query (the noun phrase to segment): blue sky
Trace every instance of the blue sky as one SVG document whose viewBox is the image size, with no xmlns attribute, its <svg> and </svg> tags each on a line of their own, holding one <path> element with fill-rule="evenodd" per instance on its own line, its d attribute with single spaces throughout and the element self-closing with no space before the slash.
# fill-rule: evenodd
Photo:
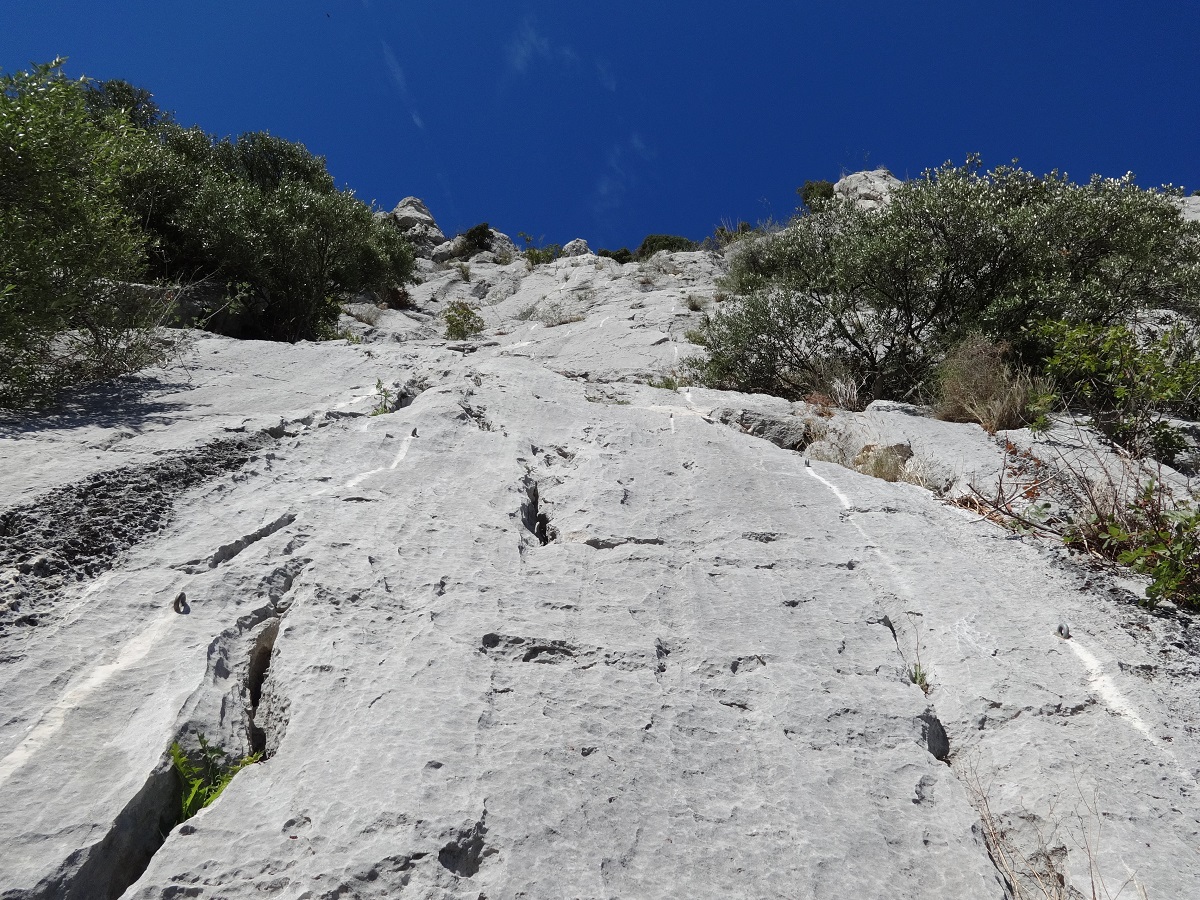
<svg viewBox="0 0 1200 900">
<path fill-rule="evenodd" d="M 211 0 L 95 3 L 1 2 L 0 67 L 7 71 L 66 55 L 69 74 L 123 78 L 148 89 L 181 121 L 220 135 L 267 129 L 325 156 L 336 180 L 388 209 L 408 194 L 422 196 L 447 234 L 484 220 L 515 237 L 519 230 L 556 243 L 583 236 L 594 248 L 636 245 L 650 231 L 702 238 L 723 221 L 788 218 L 801 182 L 883 164 L 901 177 L 978 150 L 989 167 L 1015 158 L 1037 173 L 1060 168 L 1076 179 L 1134 171 L 1143 187 L 1168 182 L 1200 189 L 1200 4 L 1170 0 L 1091 0 L 1087 2 L 756 2 L 543 2 L 481 3 L 398 0 Z"/>
</svg>

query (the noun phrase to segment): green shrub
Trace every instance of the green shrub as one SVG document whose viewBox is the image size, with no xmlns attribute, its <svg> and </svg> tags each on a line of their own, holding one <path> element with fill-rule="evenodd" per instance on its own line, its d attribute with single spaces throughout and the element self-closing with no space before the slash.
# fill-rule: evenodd
<svg viewBox="0 0 1200 900">
<path fill-rule="evenodd" d="M 1130 503 L 1121 519 L 1104 522 L 1099 544 L 1108 557 L 1152 578 L 1146 594 L 1151 606 L 1164 599 L 1190 606 L 1200 606 L 1200 510 L 1190 503 L 1171 505 L 1165 502 L 1163 489 L 1153 481 L 1147 483 L 1134 501 Z M 1069 534 L 1067 544 L 1071 544 L 1075 534 Z"/>
<path fill-rule="evenodd" d="M 782 231 L 742 240 L 724 287 L 740 296 L 713 314 L 705 327 L 709 357 L 691 363 L 696 376 L 711 386 L 770 393 L 796 399 L 819 387 L 820 372 L 841 368 L 865 387 L 870 399 L 912 397 L 928 380 L 945 351 L 973 331 L 1012 346 L 1014 363 L 1040 373 L 1047 353 L 1047 342 L 1029 325 L 1045 320 L 1105 324 L 1134 316 L 1143 308 L 1171 309 L 1194 318 L 1200 308 L 1200 225 L 1183 222 L 1170 191 L 1140 191 L 1129 176 L 1075 185 L 1056 172 L 1041 178 L 1009 166 L 982 173 L 977 156 L 959 168 L 947 164 L 893 190 L 889 203 L 875 211 L 837 200 L 794 220 Z"/>
<path fill-rule="evenodd" d="M 239 771 L 263 758 L 260 752 L 231 763 L 226 761 L 226 755 L 221 748 L 209 744 L 202 733 L 198 737 L 200 748 L 199 761 L 193 764 L 178 742 L 172 744 L 170 750 L 173 766 L 180 778 L 183 790 L 179 822 L 185 821 L 215 801 Z"/>
<path fill-rule="evenodd" d="M 538 265 L 553 262 L 562 254 L 562 246 L 558 244 L 549 244 L 538 248 L 532 235 L 522 232 L 518 232 L 518 236 L 526 245 L 523 255 L 530 265 Z"/>
<path fill-rule="evenodd" d="M 469 229 L 461 235 L 462 242 L 456 254 L 457 258 L 466 260 L 481 252 L 490 252 L 493 247 L 493 238 L 489 224 L 484 222 Z"/>
<path fill-rule="evenodd" d="M 806 180 L 801 188 L 797 188 L 797 193 L 800 197 L 803 207 L 809 211 L 817 211 L 834 201 L 834 183 L 827 180 Z"/>
<path fill-rule="evenodd" d="M 562 249 L 561 245 L 557 244 L 549 244 L 541 248 L 528 247 L 524 252 L 525 258 L 533 265 L 545 264 L 554 261 L 561 255 Z"/>
<path fill-rule="evenodd" d="M 290 341 L 327 337 L 336 325 L 339 297 L 370 291 L 386 298 L 412 279 L 413 253 L 389 220 L 376 220 L 371 209 L 348 191 L 337 191 L 322 158 L 312 156 L 303 146 L 263 133 L 244 134 L 235 141 L 214 141 L 200 130 L 167 126 L 133 159 L 125 185 L 127 205 L 140 217 L 151 237 L 150 265 L 161 278 L 209 278 L 228 285 L 243 336 Z"/>
<path fill-rule="evenodd" d="M 713 235 L 705 241 L 703 246 L 708 249 L 722 250 L 739 240 L 755 232 L 755 228 L 745 221 L 738 221 L 736 225 L 728 224 L 722 224 L 716 228 Z"/>
<path fill-rule="evenodd" d="M 1058 382 L 1067 405 L 1087 410 L 1096 428 L 1137 457 L 1149 456 L 1169 464 L 1186 445 L 1183 434 L 1165 419 L 1170 414 L 1195 416 L 1200 410 L 1200 354 L 1193 331 L 1179 325 L 1171 326 L 1150 340 L 1141 340 L 1129 326 L 1071 325 L 1060 321 L 1043 325 L 1038 331 L 1053 347 L 1046 369 Z"/>
<path fill-rule="evenodd" d="M 0 407 L 30 408 L 52 402 L 68 387 L 141 367 L 159 356 L 160 344 L 153 333 L 162 311 L 152 292 L 138 291 L 127 284 L 142 278 L 145 238 L 122 202 L 120 175 L 126 147 L 143 142 L 142 134 L 114 113 L 99 123 L 88 111 L 83 83 L 67 79 L 61 71 L 62 59 L 0 78 L 0 288 Z"/>
<path fill-rule="evenodd" d="M 653 234 L 647 236 L 634 254 L 634 258 L 639 261 L 648 259 L 656 253 L 661 251 L 676 252 L 684 252 L 696 250 L 698 246 L 694 241 L 682 236 L 659 234 Z"/>
<path fill-rule="evenodd" d="M 626 264 L 634 261 L 634 254 L 626 248 L 623 247 L 617 250 L 599 249 L 596 254 L 600 257 L 610 258 L 621 264 Z"/>
<path fill-rule="evenodd" d="M 474 309 L 464 301 L 453 301 L 448 306 L 444 314 L 447 325 L 445 336 L 449 340 L 465 340 L 482 332 L 487 325 Z"/>
</svg>

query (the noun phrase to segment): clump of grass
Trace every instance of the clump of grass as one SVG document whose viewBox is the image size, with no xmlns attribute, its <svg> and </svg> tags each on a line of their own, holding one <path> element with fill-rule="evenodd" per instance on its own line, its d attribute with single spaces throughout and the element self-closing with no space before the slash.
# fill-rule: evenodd
<svg viewBox="0 0 1200 900">
<path fill-rule="evenodd" d="M 179 822 L 183 822 L 213 803 L 240 770 L 261 760 L 262 754 L 256 753 L 234 762 L 227 762 L 226 754 L 220 747 L 209 744 L 204 735 L 200 734 L 198 738 L 200 746 L 199 760 L 193 763 L 178 742 L 172 743 L 170 750 L 173 766 L 181 780 L 183 790 Z"/>
<path fill-rule="evenodd" d="M 907 674 L 911 682 L 916 685 L 927 695 L 930 690 L 926 672 L 920 663 L 916 662 L 909 667 Z"/>
<path fill-rule="evenodd" d="M 465 262 L 458 262 L 457 267 L 458 271 L 463 281 L 469 283 L 471 280 L 471 270 L 469 265 Z"/>
<path fill-rule="evenodd" d="M 687 295 L 686 305 L 688 310 L 694 312 L 700 312 L 703 310 L 703 306 L 699 298 L 692 294 Z"/>
<path fill-rule="evenodd" d="M 901 481 L 905 472 L 905 464 L 912 455 L 911 449 L 905 444 L 886 446 L 866 444 L 854 458 L 852 467 L 862 473 L 889 482 Z"/>
<path fill-rule="evenodd" d="M 978 422 L 990 435 L 1002 430 L 1019 428 L 1039 420 L 1047 412 L 1045 405 L 1052 392 L 1051 384 L 1044 379 L 1034 378 L 1026 369 L 1011 369 L 1003 360 L 1008 350 L 1007 344 L 991 341 L 979 334 L 972 334 L 954 347 L 939 366 L 937 374 L 938 400 L 934 413 L 943 420 L 959 422 Z"/>
<path fill-rule="evenodd" d="M 650 387 L 672 391 L 677 391 L 681 383 L 679 379 L 673 374 L 664 374 L 664 375 L 650 378 L 647 383 Z"/>
</svg>

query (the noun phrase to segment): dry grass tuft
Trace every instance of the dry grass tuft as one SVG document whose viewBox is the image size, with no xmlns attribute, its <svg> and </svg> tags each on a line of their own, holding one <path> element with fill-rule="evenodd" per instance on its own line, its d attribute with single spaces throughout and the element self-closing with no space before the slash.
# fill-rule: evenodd
<svg viewBox="0 0 1200 900">
<path fill-rule="evenodd" d="M 1008 345 L 992 342 L 978 333 L 968 337 L 949 352 L 938 370 L 939 397 L 934 411 L 939 419 L 956 422 L 978 422 L 990 435 L 1002 430 L 1024 427 L 1036 419 L 1038 414 L 1034 408 L 1039 398 L 1050 393 L 1050 384 L 1046 380 L 1032 377 L 1025 369 L 1014 370 L 1003 361 Z"/>
</svg>

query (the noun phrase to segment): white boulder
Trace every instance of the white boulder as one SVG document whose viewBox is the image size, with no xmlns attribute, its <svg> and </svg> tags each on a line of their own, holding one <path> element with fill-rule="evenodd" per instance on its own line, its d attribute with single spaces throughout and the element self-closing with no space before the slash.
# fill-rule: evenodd
<svg viewBox="0 0 1200 900">
<path fill-rule="evenodd" d="M 842 178 L 833 186 L 836 198 L 852 200 L 861 208 L 869 210 L 881 208 L 887 203 L 891 191 L 902 183 L 886 169 L 882 169 L 853 173 Z"/>
</svg>

